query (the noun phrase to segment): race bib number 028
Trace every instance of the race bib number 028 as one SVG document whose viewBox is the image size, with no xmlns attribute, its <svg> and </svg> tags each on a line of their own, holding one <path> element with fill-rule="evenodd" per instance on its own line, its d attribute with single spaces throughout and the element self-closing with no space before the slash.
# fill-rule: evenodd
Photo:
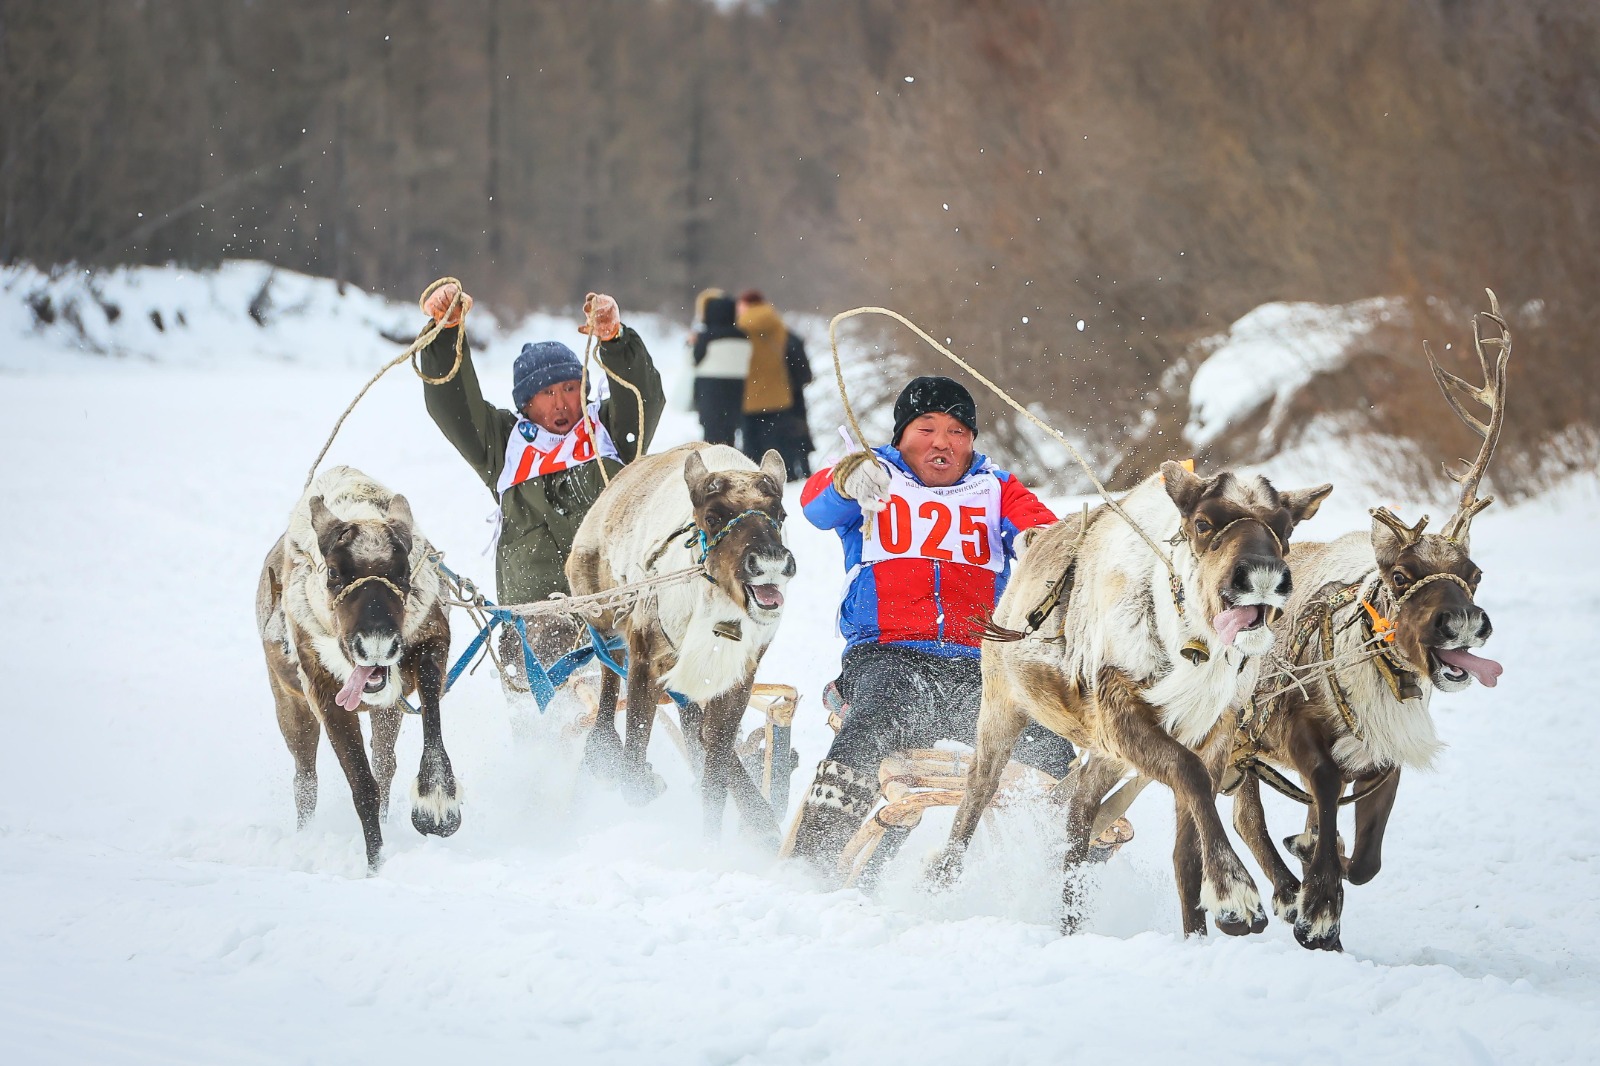
<svg viewBox="0 0 1600 1066">
<path fill-rule="evenodd" d="M 891 476 L 891 491 L 884 508 L 872 521 L 872 536 L 863 546 L 863 562 L 868 563 L 895 558 L 922 558 L 934 561 L 960 563 L 1000 571 L 1005 564 L 999 540 L 999 482 L 993 475 L 980 475 L 960 485 L 938 490 L 917 484 L 896 469 Z"/>
</svg>

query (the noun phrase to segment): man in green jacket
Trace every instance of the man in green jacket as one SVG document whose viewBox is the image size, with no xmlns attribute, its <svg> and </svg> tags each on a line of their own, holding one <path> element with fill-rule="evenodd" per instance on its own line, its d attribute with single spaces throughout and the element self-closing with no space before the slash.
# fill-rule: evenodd
<svg viewBox="0 0 1600 1066">
<path fill-rule="evenodd" d="M 513 372 L 514 412 L 485 401 L 467 348 L 455 376 L 445 383 L 423 385 L 427 410 L 440 429 L 494 495 L 500 507 L 495 581 L 500 603 L 525 603 L 568 591 L 564 567 L 579 525 L 611 476 L 647 450 L 666 403 L 660 377 L 639 334 L 622 324 L 615 299 L 593 292 L 586 298 L 583 334 L 595 329 L 600 365 L 613 380 L 609 398 L 586 406 L 581 387 L 582 361 L 567 345 L 555 340 L 524 345 Z M 463 292 L 457 312 L 450 314 L 457 287 L 447 283 L 429 296 L 424 309 L 445 327 L 420 356 L 420 368 L 430 379 L 446 376 L 454 365 L 457 331 L 472 299 Z M 528 628 L 534 651 L 546 663 L 572 646 L 578 623 L 561 615 L 545 615 Z M 520 665 L 513 632 L 501 634 L 502 659 Z M 632 384 L 642 396 L 642 413 L 638 397 L 617 378 Z"/>
</svg>

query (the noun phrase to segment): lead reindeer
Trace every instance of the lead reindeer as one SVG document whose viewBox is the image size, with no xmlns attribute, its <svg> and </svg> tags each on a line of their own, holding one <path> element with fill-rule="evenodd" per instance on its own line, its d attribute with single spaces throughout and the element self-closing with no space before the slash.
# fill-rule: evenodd
<svg viewBox="0 0 1600 1066">
<path fill-rule="evenodd" d="M 1091 759 L 1071 776 L 1063 924 L 1070 933 L 1082 919 L 1078 876 L 1088 862 L 1094 816 L 1106 791 L 1130 770 L 1169 786 L 1177 808 L 1176 874 L 1185 934 L 1204 933 L 1207 910 L 1220 930 L 1234 935 L 1262 930 L 1267 922 L 1257 890 L 1228 840 L 1214 801 L 1215 783 L 1230 749 L 1234 709 L 1254 690 L 1262 656 L 1274 646 L 1269 621 L 1286 603 L 1293 584 L 1283 551 L 1295 526 L 1315 513 L 1332 486 L 1280 493 L 1265 478 L 1223 472 L 1206 480 L 1170 461 L 1120 502 L 1137 526 L 1173 543 L 1170 580 L 1161 557 L 1131 523 L 1104 506 L 1085 519 L 1059 522 L 1035 538 L 998 604 L 983 655 L 983 701 L 970 777 L 945 850 L 930 871 L 937 881 L 958 876 L 963 853 L 999 782 L 1016 740 L 1030 718 L 1072 740 Z"/>
<path fill-rule="evenodd" d="M 1482 573 L 1470 556 L 1470 524 L 1493 499 L 1476 496 L 1503 429 L 1506 374 L 1512 341 L 1492 290 L 1489 310 L 1473 317 L 1473 336 L 1485 383 L 1477 388 L 1444 369 L 1424 346 L 1433 374 L 1452 409 L 1482 440 L 1477 457 L 1460 472 L 1446 471 L 1461 486 L 1457 508 L 1438 534 L 1426 533 L 1427 517 L 1408 527 L 1388 509 L 1374 509 L 1371 533 L 1352 533 L 1330 543 L 1297 544 L 1289 556 L 1299 589 L 1277 627 L 1293 661 L 1329 662 L 1319 676 L 1294 687 L 1269 677 L 1244 717 L 1236 764 L 1241 773 L 1234 802 L 1234 824 L 1273 884 L 1273 910 L 1294 925 L 1296 939 L 1307 948 L 1339 950 L 1344 880 L 1363 885 L 1379 872 L 1383 839 L 1403 767 L 1429 768 L 1441 747 L 1429 709 L 1433 692 L 1457 693 L 1476 681 L 1493 688 L 1501 671 L 1499 664 L 1474 654 L 1493 631 L 1488 614 L 1473 601 Z M 1285 842 L 1302 864 L 1303 880 L 1292 875 L 1269 835 L 1260 796 L 1261 778 L 1309 806 L 1305 832 Z M 1345 861 L 1336 827 L 1339 806 L 1353 802 L 1356 809 L 1353 853 Z M 1274 766 L 1300 775 L 1307 792 L 1282 779 Z M 1495 326 L 1497 336 L 1481 337 L 1480 319 Z M 1485 409 L 1487 421 L 1468 409 L 1469 403 Z"/>
<path fill-rule="evenodd" d="M 416 691 L 420 699 L 424 733 L 423 752 L 413 790 L 411 820 L 420 833 L 447 837 L 460 826 L 456 779 L 443 744 L 440 707 L 450 635 L 437 570 L 427 562 L 431 547 L 416 529 L 408 502 L 351 467 L 337 466 L 319 476 L 292 510 L 287 531 L 267 554 L 258 583 L 256 609 L 279 725 L 295 763 L 294 790 L 298 827 L 305 827 L 317 802 L 316 750 L 324 728 L 348 781 L 364 836 L 369 872 L 376 872 L 381 860 L 381 822 L 387 813 L 404 694 Z M 371 712 L 373 764 L 363 750 L 358 712 Z"/>
<path fill-rule="evenodd" d="M 619 682 L 609 670 L 603 677 L 597 716 L 586 759 L 618 773 L 626 796 L 640 802 L 654 796 L 654 777 L 645 758 L 658 701 L 666 690 L 690 699 L 696 712 L 685 715 L 685 730 L 698 727 L 705 756 L 702 783 L 706 835 L 718 835 L 729 791 L 747 826 L 776 845 L 777 830 L 772 811 L 734 752 L 738 726 L 749 704 L 755 672 L 781 618 L 785 586 L 795 571 L 795 560 L 782 540 L 784 463 L 778 452 L 769 449 L 759 468 L 732 447 L 692 443 L 632 462 L 617 474 L 582 521 L 566 569 L 572 593 L 581 597 L 703 562 L 706 579 L 665 587 L 602 623 L 625 638 L 627 650 L 626 743 L 619 739 L 614 726 Z"/>
</svg>

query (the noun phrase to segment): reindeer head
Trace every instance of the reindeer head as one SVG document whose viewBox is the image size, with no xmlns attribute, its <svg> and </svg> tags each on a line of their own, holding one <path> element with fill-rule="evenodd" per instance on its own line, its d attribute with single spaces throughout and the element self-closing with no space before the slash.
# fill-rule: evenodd
<svg viewBox="0 0 1600 1066">
<path fill-rule="evenodd" d="M 1427 516 L 1409 528 L 1387 508 L 1373 509 L 1372 541 L 1387 602 L 1393 647 L 1417 673 L 1426 676 L 1441 691 L 1452 692 L 1467 688 L 1474 677 L 1492 688 L 1500 672 L 1499 664 L 1472 654 L 1471 650 L 1484 644 L 1492 632 L 1490 618 L 1473 600 L 1482 573 L 1469 556 L 1467 546 L 1444 535 L 1424 533 Z"/>
<path fill-rule="evenodd" d="M 781 497 L 787 469 L 777 450 L 767 450 L 759 470 L 708 470 L 699 451 L 690 454 L 683 470 L 697 526 L 705 535 L 707 574 L 716 585 L 755 622 L 774 625 L 780 617 L 784 600 L 783 587 L 795 572 L 795 560 L 783 542 L 780 529 L 785 516 Z"/>
<path fill-rule="evenodd" d="M 1261 476 L 1240 477 L 1226 471 L 1204 480 L 1177 463 L 1168 461 L 1161 468 L 1166 490 L 1181 515 L 1181 534 L 1195 553 L 1199 607 L 1223 644 L 1235 646 L 1248 657 L 1269 651 L 1274 640 L 1268 624 L 1281 612 L 1292 590 L 1292 578 L 1285 558 L 1286 546 L 1296 525 L 1313 515 L 1333 488 L 1326 484 L 1309 489 L 1281 493 Z"/>
<path fill-rule="evenodd" d="M 336 701 L 353 711 L 363 695 L 383 693 L 389 685 L 391 669 L 401 659 L 406 596 L 410 590 L 409 556 L 413 541 L 413 519 L 407 500 L 398 495 L 390 501 L 384 518 L 346 521 L 332 513 L 319 495 L 309 502 L 311 522 L 326 569 L 327 590 L 330 597 L 335 635 L 347 659 L 355 668 Z"/>
<path fill-rule="evenodd" d="M 1472 653 L 1493 633 L 1490 618 L 1473 600 L 1482 574 L 1470 557 L 1470 523 L 1494 498 L 1476 496 L 1503 428 L 1506 375 L 1512 340 L 1494 293 L 1486 289 L 1491 309 L 1473 316 L 1473 337 L 1485 384 L 1478 388 L 1442 368 L 1425 342 L 1424 349 L 1435 378 L 1451 408 L 1482 441 L 1478 456 L 1458 473 L 1446 467 L 1446 474 L 1461 486 L 1458 506 L 1439 534 L 1424 533 L 1427 517 L 1408 527 L 1386 507 L 1374 510 L 1372 541 L 1383 586 L 1389 597 L 1394 647 L 1414 670 L 1428 677 L 1435 687 L 1447 693 L 1467 688 L 1473 679 L 1492 688 L 1501 672 L 1499 664 Z M 1480 331 L 1483 321 L 1495 326 L 1498 336 L 1485 338 Z M 1470 402 L 1487 409 L 1487 422 L 1467 409 Z M 1485 347 L 1495 351 L 1492 361 Z"/>
</svg>

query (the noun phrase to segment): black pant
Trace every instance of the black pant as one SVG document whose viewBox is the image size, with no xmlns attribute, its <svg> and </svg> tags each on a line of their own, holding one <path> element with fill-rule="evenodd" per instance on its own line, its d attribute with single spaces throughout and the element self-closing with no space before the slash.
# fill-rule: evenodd
<svg viewBox="0 0 1600 1066">
<path fill-rule="evenodd" d="M 768 449 L 776 449 L 784 459 L 787 480 L 802 480 L 810 475 L 809 453 L 813 449 L 805 422 L 804 408 L 798 406 L 789 410 L 759 414 L 744 414 L 742 451 L 753 461 L 759 464 Z"/>
<path fill-rule="evenodd" d="M 744 379 L 728 378 L 697 378 L 694 384 L 694 401 L 705 439 L 708 443 L 733 445 L 743 416 Z"/>
<path fill-rule="evenodd" d="M 829 749 L 827 757 L 875 778 L 881 760 L 894 751 L 931 746 L 942 739 L 974 745 L 982 690 L 980 659 L 942 657 L 891 644 L 862 644 L 847 650 L 838 687 L 851 711 Z M 1069 771 L 1075 753 L 1070 741 L 1031 721 L 1017 742 L 1011 757 L 1060 779 Z"/>
<path fill-rule="evenodd" d="M 942 739 L 974 744 L 982 690 L 980 661 L 975 658 L 944 658 L 898 645 L 858 645 L 846 652 L 838 684 L 849 711 L 809 789 L 796 832 L 794 854 L 813 863 L 825 877 L 835 876 L 837 859 L 877 802 L 879 764 L 892 751 L 931 746 Z M 1068 740 L 1031 722 L 1013 749 L 1012 758 L 1060 778 L 1069 772 L 1075 752 Z M 887 831 L 862 879 L 867 888 L 904 839 L 906 830 Z"/>
</svg>

